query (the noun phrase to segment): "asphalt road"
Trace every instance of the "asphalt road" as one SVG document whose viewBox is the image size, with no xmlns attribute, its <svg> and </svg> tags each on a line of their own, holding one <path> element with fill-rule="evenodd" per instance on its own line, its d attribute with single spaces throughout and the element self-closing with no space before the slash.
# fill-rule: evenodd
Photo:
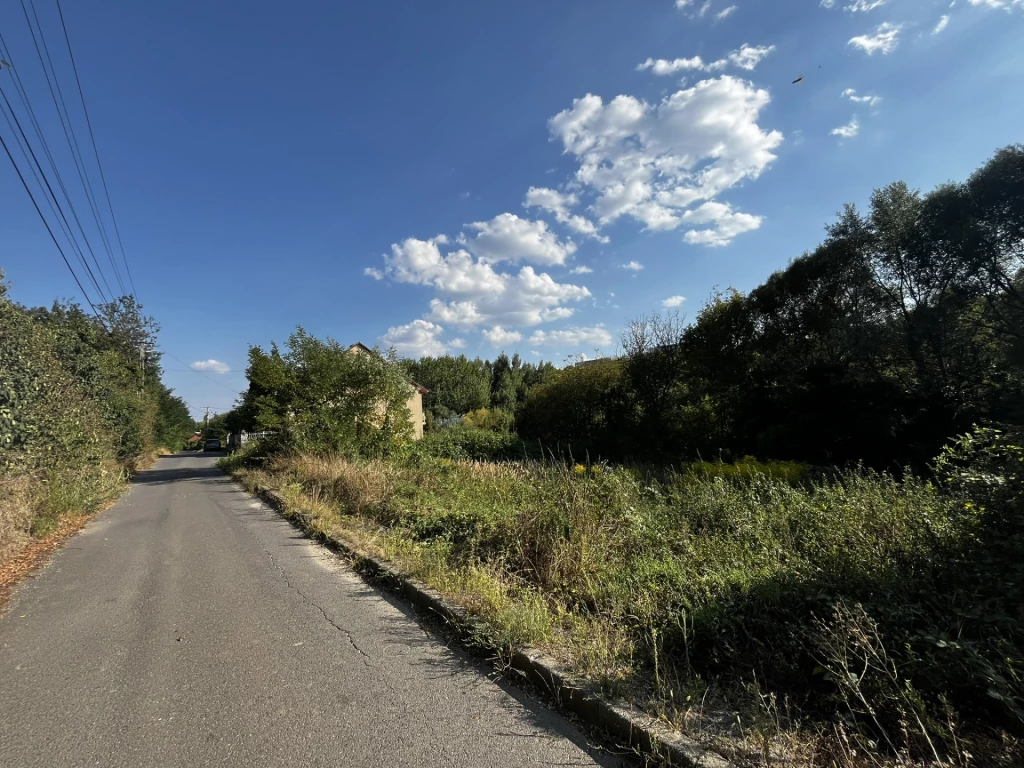
<svg viewBox="0 0 1024 768">
<path fill-rule="evenodd" d="M 215 468 L 212 456 L 182 454 L 161 459 L 154 468 L 141 474 L 127 496 L 72 538 L 49 565 L 21 585 L 0 621 L 0 764 L 1 768 L 80 766 L 446 766 L 619 765 L 619 760 L 594 749 L 574 726 L 522 692 L 492 680 L 481 666 L 425 631 L 407 609 L 367 585 L 329 552 L 309 542 L 273 512 L 243 492 Z"/>
</svg>

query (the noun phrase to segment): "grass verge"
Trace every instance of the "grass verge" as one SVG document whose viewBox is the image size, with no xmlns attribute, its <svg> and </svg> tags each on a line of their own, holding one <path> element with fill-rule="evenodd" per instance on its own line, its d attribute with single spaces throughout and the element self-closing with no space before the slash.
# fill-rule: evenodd
<svg viewBox="0 0 1024 768">
<path fill-rule="evenodd" d="M 108 507 L 127 488 L 125 474 L 115 462 L 106 464 L 42 474 L 0 477 L 0 609 L 2 609 L 15 584 L 46 561 L 47 556 L 84 525 L 96 513 Z"/>
<path fill-rule="evenodd" d="M 640 472 L 601 466 L 466 462 L 420 456 L 392 462 L 291 455 L 257 463 L 236 456 L 224 462 L 245 484 L 273 486 L 318 527 L 396 565 L 482 618 L 494 643 L 510 649 L 527 644 L 549 653 L 610 696 L 632 700 L 663 720 L 720 748 L 739 764 L 766 765 L 781 758 L 803 765 L 1015 765 L 1020 759 L 1020 637 L 1013 600 L 985 592 L 984 565 L 985 523 L 968 501 L 940 493 L 926 482 L 855 471 L 828 482 L 798 482 L 752 470 L 735 476 L 702 468 L 655 479 Z"/>
</svg>

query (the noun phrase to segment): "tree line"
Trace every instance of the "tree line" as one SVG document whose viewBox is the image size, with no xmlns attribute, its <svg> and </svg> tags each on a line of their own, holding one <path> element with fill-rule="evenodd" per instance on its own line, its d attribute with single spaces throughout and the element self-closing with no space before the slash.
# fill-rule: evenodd
<svg viewBox="0 0 1024 768">
<path fill-rule="evenodd" d="M 899 181 L 873 192 L 867 212 L 846 204 L 819 247 L 799 257 L 747 294 L 732 290 L 714 295 L 689 324 L 676 314 L 657 314 L 631 322 L 623 336 L 623 358 L 568 368 L 532 392 L 518 413 L 517 424 L 523 437 L 574 443 L 604 456 L 643 459 L 754 456 L 829 464 L 861 462 L 888 469 L 928 462 L 949 438 L 983 422 L 1024 423 L 1024 145 L 1001 149 L 965 182 L 943 184 L 924 195 Z"/>
<path fill-rule="evenodd" d="M 64 514 L 84 512 L 118 493 L 123 477 L 157 447 L 177 449 L 192 432 L 195 424 L 185 403 L 161 382 L 160 355 L 156 348 L 157 325 L 131 296 L 98 306 L 95 315 L 72 303 L 56 302 L 49 308 L 29 308 L 13 302 L 0 272 L 0 506 L 6 511 L 0 526 L 0 549 L 30 529 L 41 530 Z"/>
<path fill-rule="evenodd" d="M 631 321 L 623 334 L 621 357 L 557 367 L 548 362 L 528 363 L 502 353 L 492 361 L 451 355 L 410 360 L 384 356 L 409 379 L 423 386 L 428 432 L 457 426 L 507 433 L 533 445 L 554 446 L 594 458 L 665 463 L 749 456 L 833 465 L 861 462 L 879 468 L 923 467 L 948 440 L 979 423 L 1024 424 L 1024 144 L 1003 148 L 964 182 L 942 184 L 924 195 L 900 181 L 874 191 L 866 212 L 847 204 L 826 230 L 824 240 L 748 293 L 730 290 L 714 294 L 690 323 L 677 313 L 654 314 Z M 249 390 L 238 409 L 224 417 L 224 429 L 279 429 L 298 413 L 308 426 L 303 444 L 314 449 L 353 445 L 337 417 L 339 404 L 350 395 L 360 400 L 353 413 L 372 411 L 373 389 L 347 383 L 346 375 L 371 381 L 345 361 L 345 348 L 332 341 L 320 342 L 299 329 L 285 351 L 250 348 Z M 311 427 L 313 415 L 334 427 L 318 433 Z M 398 413 L 400 395 L 386 411 Z"/>
</svg>

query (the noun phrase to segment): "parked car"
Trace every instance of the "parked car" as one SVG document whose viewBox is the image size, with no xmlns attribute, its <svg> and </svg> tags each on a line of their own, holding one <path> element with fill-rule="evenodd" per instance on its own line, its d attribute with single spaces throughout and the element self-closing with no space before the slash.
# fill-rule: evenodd
<svg viewBox="0 0 1024 768">
<path fill-rule="evenodd" d="M 217 439 L 210 439 L 205 441 L 204 448 L 204 452 L 215 451 L 222 451 L 221 441 Z"/>
</svg>

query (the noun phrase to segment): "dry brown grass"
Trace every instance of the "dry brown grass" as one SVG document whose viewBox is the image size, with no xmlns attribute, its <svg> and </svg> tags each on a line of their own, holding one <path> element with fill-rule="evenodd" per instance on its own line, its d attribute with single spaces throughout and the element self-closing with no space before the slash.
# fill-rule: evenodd
<svg viewBox="0 0 1024 768">
<path fill-rule="evenodd" d="M 0 478 L 0 563 L 6 562 L 9 557 L 29 540 L 34 513 L 32 503 L 31 486 L 28 477 Z"/>
</svg>

